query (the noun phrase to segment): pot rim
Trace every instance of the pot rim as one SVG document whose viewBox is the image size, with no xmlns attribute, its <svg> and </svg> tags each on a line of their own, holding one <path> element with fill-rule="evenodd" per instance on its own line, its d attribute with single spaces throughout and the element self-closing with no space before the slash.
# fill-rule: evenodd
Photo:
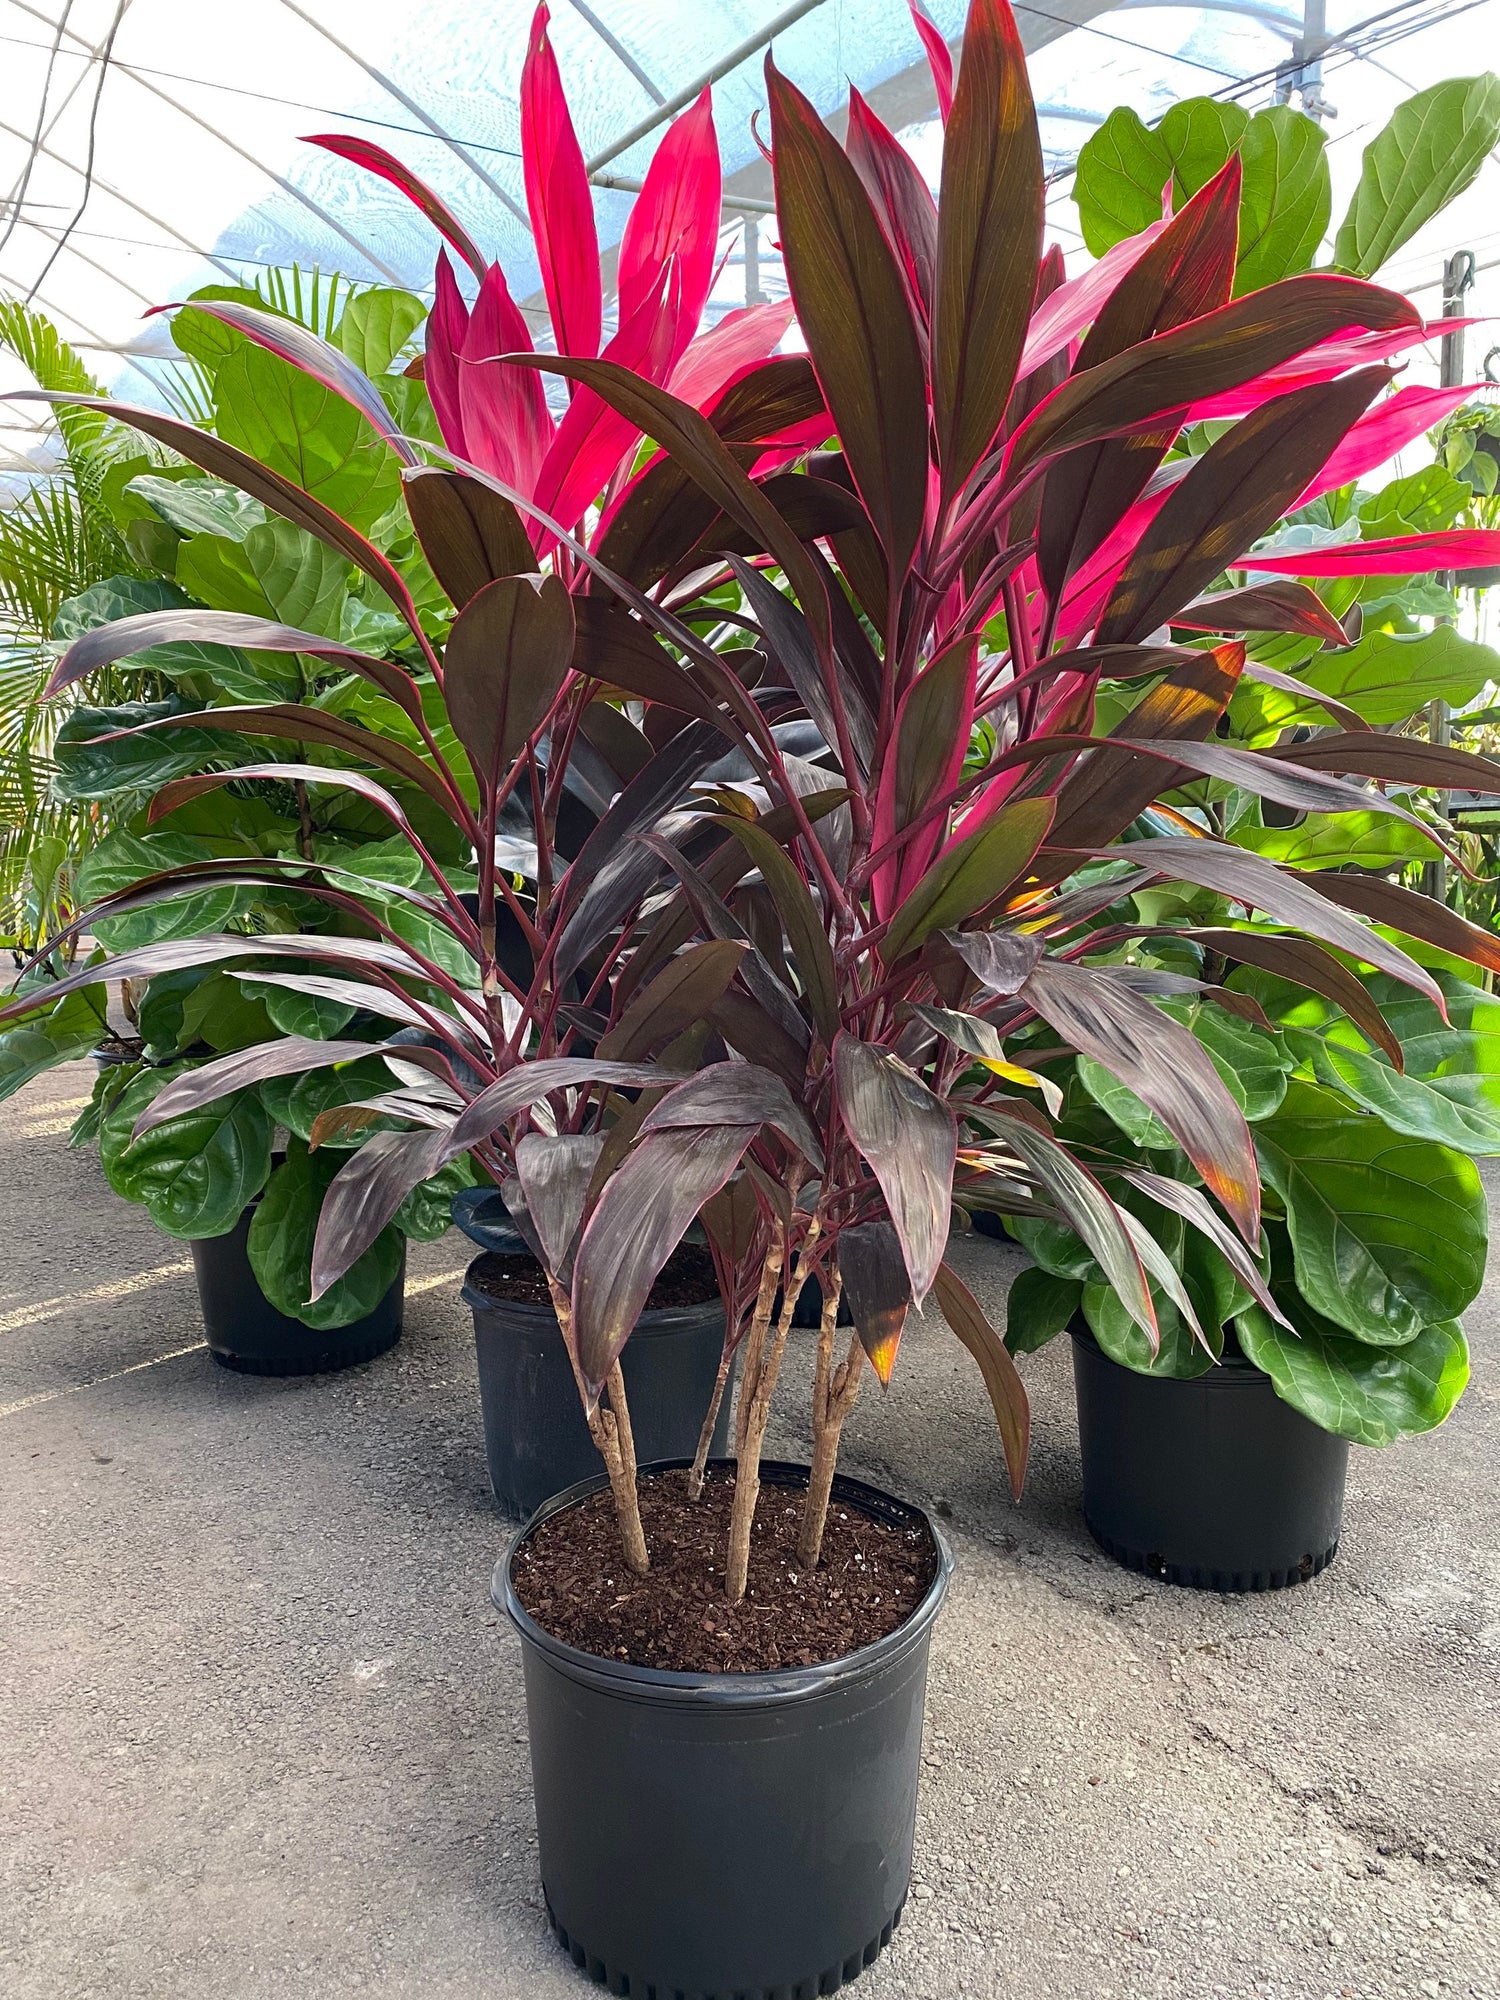
<svg viewBox="0 0 1500 2000">
<path fill-rule="evenodd" d="M 834 1479 L 832 1494 L 879 1518 L 903 1517 L 926 1528 L 938 1558 L 936 1574 L 923 1599 L 895 1631 L 850 1654 L 808 1667 L 734 1674 L 714 1674 L 649 1668 L 596 1655 L 562 1642 L 535 1622 L 519 1602 L 512 1576 L 513 1559 L 530 1535 L 546 1520 L 609 1485 L 603 1472 L 546 1500 L 519 1530 L 493 1572 L 490 1595 L 495 1607 L 507 1613 L 521 1638 L 567 1676 L 621 1699 L 715 1711 L 776 1707 L 814 1699 L 881 1676 L 925 1643 L 945 1597 L 955 1564 L 948 1541 L 923 1509 L 860 1480 L 840 1474 Z M 785 1487 L 805 1484 L 810 1468 L 787 1461 L 762 1460 L 760 1483 Z M 689 1458 L 657 1460 L 638 1469 L 642 1474 L 686 1467 Z M 711 1468 L 732 1468 L 734 1459 L 710 1459 Z"/>
<path fill-rule="evenodd" d="M 717 1296 L 695 1305 L 662 1308 L 642 1311 L 630 1335 L 631 1341 L 662 1335 L 702 1330 L 708 1322 L 722 1328 L 724 1316 L 722 1300 Z M 558 1331 L 558 1321 L 553 1306 L 488 1297 L 472 1284 L 472 1274 L 476 1265 L 493 1252 L 481 1251 L 465 1270 L 460 1299 L 476 1314 L 515 1315 L 528 1331 Z"/>
</svg>

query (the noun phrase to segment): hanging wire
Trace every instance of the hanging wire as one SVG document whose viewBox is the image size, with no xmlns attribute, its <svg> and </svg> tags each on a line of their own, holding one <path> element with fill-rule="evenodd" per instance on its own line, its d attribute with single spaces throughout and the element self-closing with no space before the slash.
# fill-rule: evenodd
<svg viewBox="0 0 1500 2000">
<path fill-rule="evenodd" d="M 35 131 L 28 149 L 23 170 L 10 199 L 11 211 L 0 239 L 0 252 L 8 244 L 24 204 L 37 158 L 41 148 L 51 90 L 62 41 L 76 0 L 67 0 L 57 24 L 49 53 L 41 90 Z"/>
<path fill-rule="evenodd" d="M 64 228 L 35 281 L 27 292 L 25 303 L 30 306 L 68 241 L 73 229 L 81 220 L 93 190 L 98 117 L 104 84 L 108 74 L 115 38 L 130 0 L 117 0 L 117 6 L 106 38 L 102 46 L 96 83 L 90 108 L 83 191 L 75 212 Z M 59 27 L 59 38 L 66 23 L 65 16 Z"/>
</svg>

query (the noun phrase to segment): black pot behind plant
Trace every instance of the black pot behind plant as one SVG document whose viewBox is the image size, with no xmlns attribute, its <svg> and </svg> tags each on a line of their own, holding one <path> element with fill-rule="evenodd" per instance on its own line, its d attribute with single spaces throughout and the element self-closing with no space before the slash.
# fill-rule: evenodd
<svg viewBox="0 0 1500 2000">
<path fill-rule="evenodd" d="M 698 1674 L 659 1671 L 582 1652 L 542 1630 L 518 1601 L 513 1572 L 517 1554 L 543 1521 L 600 1488 L 598 1477 L 550 1501 L 525 1527 L 493 1576 L 492 1596 L 521 1634 L 542 1881 L 552 1928 L 579 1968 L 617 1994 L 795 2000 L 833 1992 L 875 1960 L 899 1921 L 910 1879 L 930 1632 L 947 1588 L 952 1559 L 924 1514 L 858 1482 L 836 1478 L 833 1502 L 930 1535 L 937 1554 L 935 1579 L 915 1611 L 887 1638 L 828 1664 L 766 1673 Z M 807 1469 L 763 1461 L 762 1486 L 803 1486 Z"/>
<path fill-rule="evenodd" d="M 395 1280 L 372 1312 L 346 1326 L 319 1330 L 281 1313 L 267 1300 L 256 1278 L 248 1256 L 248 1236 L 254 1205 L 244 1211 L 235 1227 L 224 1235 L 192 1241 L 191 1247 L 208 1347 L 221 1366 L 240 1372 L 271 1376 L 289 1376 L 333 1371 L 368 1361 L 394 1347 L 401 1335 L 404 1303 L 405 1249 Z"/>
<path fill-rule="evenodd" d="M 1084 1324 L 1071 1327 L 1083 1473 L 1085 1522 L 1101 1547 L 1123 1565 L 1179 1585 L 1229 1592 L 1275 1589 L 1303 1582 L 1322 1571 L 1337 1553 L 1349 1446 L 1277 1398 L 1271 1379 L 1242 1356 L 1229 1332 L 1220 1364 L 1194 1379 L 1178 1380 L 1141 1375 L 1105 1355 Z"/>
<path fill-rule="evenodd" d="M 586 1426 L 576 1385 L 551 1304 L 504 1297 L 502 1282 L 507 1267 L 533 1275 L 540 1290 L 540 1272 L 510 1223 L 496 1189 L 472 1189 L 454 1199 L 456 1224 L 487 1252 L 469 1267 L 462 1296 L 473 1312 L 487 1462 L 494 1496 L 504 1510 L 523 1519 L 553 1495 L 599 1472 L 599 1454 Z M 646 1310 L 640 1318 L 622 1355 L 637 1461 L 692 1457 L 712 1395 L 723 1346 L 723 1309 L 717 1291 L 701 1303 Z M 726 1448 L 732 1395 L 726 1387 L 711 1447 L 717 1455 Z"/>
</svg>

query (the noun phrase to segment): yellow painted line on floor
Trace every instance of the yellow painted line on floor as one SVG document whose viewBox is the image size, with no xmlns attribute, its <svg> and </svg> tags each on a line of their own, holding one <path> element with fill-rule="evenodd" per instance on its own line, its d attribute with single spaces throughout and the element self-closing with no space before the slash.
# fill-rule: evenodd
<svg viewBox="0 0 1500 2000">
<path fill-rule="evenodd" d="M 186 1355 L 206 1351 L 206 1342 L 200 1341 L 82 1383 L 69 1385 L 50 1391 L 42 1392 L 5 1406 L 0 1406 L 0 1419 L 52 1401 L 104 1385 Z"/>
<path fill-rule="evenodd" d="M 88 1289 L 37 1301 L 0 1317 L 0 1334 L 41 1323 L 95 1303 L 102 1303 L 128 1296 L 189 1274 L 194 1269 L 190 1260 L 183 1260 Z"/>
</svg>

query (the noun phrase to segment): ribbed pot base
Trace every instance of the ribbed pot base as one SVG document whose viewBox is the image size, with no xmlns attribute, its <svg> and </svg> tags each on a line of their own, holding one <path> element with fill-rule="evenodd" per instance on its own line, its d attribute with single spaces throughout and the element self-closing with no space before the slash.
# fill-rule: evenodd
<svg viewBox="0 0 1500 2000">
<path fill-rule="evenodd" d="M 558 1941 L 579 1969 L 614 1995 L 631 1996 L 631 2000 L 815 2000 L 815 1996 L 834 1994 L 854 1980 L 880 1956 L 900 1922 L 904 1903 L 899 1905 L 877 1937 L 839 1964 L 791 1984 L 749 1989 L 738 1987 L 711 1992 L 692 1991 L 652 1982 L 618 1967 L 611 1966 L 587 1949 L 585 1942 L 570 1935 L 556 1917 L 547 1896 L 547 1918 Z"/>
<path fill-rule="evenodd" d="M 1306 1556 L 1296 1567 L 1275 1570 L 1229 1571 L 1166 1562 L 1160 1554 L 1131 1549 L 1101 1532 L 1085 1514 L 1085 1523 L 1097 1544 L 1120 1565 L 1174 1585 L 1222 1593 L 1247 1593 L 1283 1589 L 1307 1582 L 1327 1568 L 1337 1554 L 1339 1544 L 1336 1539 L 1319 1554 Z"/>
</svg>

